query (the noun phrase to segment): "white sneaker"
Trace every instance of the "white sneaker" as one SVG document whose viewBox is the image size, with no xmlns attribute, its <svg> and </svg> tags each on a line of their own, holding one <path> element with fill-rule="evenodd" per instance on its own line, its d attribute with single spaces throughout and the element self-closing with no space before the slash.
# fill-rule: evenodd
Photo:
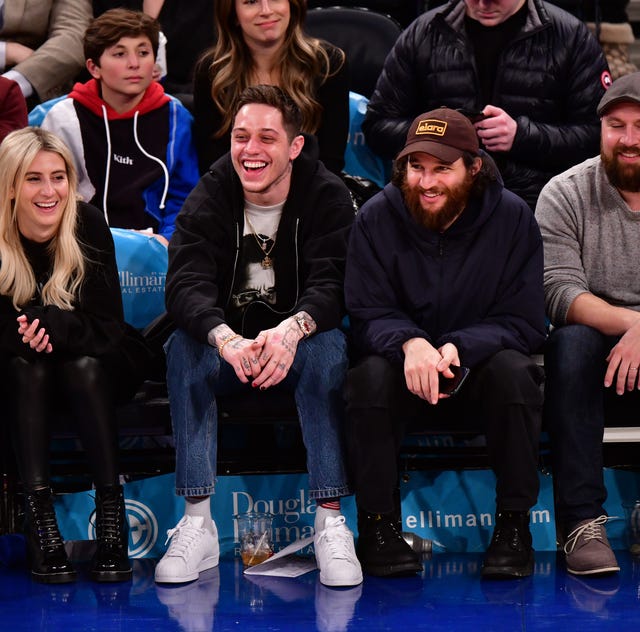
<svg viewBox="0 0 640 632">
<path fill-rule="evenodd" d="M 324 529 L 314 535 L 315 554 L 317 563 L 320 570 L 320 583 L 329 586 L 354 586 L 360 584 L 363 580 L 362 569 L 355 552 L 353 534 L 346 525 L 344 516 L 340 515 L 336 517 L 329 517 L 325 519 Z"/>
<path fill-rule="evenodd" d="M 199 577 L 199 573 L 210 568 L 217 566 L 219 561 L 219 547 L 217 530 L 214 522 L 211 520 L 212 530 L 204 528 L 204 517 L 185 515 L 174 528 L 167 531 L 167 542 L 171 540 L 168 550 L 155 567 L 155 581 L 161 583 L 182 583 L 192 581 Z"/>
</svg>

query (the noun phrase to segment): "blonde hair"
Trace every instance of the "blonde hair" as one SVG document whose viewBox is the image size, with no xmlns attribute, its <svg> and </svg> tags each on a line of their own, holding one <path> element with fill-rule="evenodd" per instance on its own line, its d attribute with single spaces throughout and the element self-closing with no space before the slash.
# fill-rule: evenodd
<svg viewBox="0 0 640 632">
<path fill-rule="evenodd" d="M 303 120 L 302 131 L 316 134 L 321 122 L 322 108 L 309 88 L 319 76 L 322 85 L 331 75 L 331 61 L 328 53 L 321 41 L 305 34 L 302 29 L 306 12 L 306 0 L 289 0 L 290 10 L 290 20 L 283 45 L 276 63 L 280 73 L 279 87 L 291 97 L 301 111 Z M 207 52 L 203 59 L 211 59 L 209 74 L 212 79 L 211 92 L 212 99 L 222 115 L 224 121 L 215 134 L 218 139 L 230 132 L 237 99 L 244 89 L 252 85 L 253 61 L 236 16 L 234 0 L 215 0 L 215 20 L 218 39 L 214 47 Z M 343 66 L 345 57 L 344 51 L 336 48 L 341 60 L 334 74 Z"/>
<path fill-rule="evenodd" d="M 62 212 L 62 218 L 57 231 L 48 247 L 53 256 L 53 270 L 41 293 L 43 304 L 56 306 L 65 310 L 73 310 L 73 305 L 85 276 L 85 260 L 76 236 L 77 216 L 77 177 L 70 152 L 62 140 L 52 133 L 37 127 L 26 127 L 9 134 L 0 145 L 0 294 L 10 296 L 16 310 L 20 310 L 32 300 L 37 290 L 36 279 L 21 242 L 17 218 L 17 201 L 28 170 L 40 151 L 57 153 L 65 163 L 68 182 L 68 197 Z"/>
</svg>

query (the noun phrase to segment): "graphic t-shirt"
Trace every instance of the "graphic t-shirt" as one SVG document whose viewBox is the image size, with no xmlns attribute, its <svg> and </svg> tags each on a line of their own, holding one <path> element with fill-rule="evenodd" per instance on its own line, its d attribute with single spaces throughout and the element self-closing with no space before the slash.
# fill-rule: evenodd
<svg viewBox="0 0 640 632">
<path fill-rule="evenodd" d="M 248 305 L 257 301 L 273 306 L 276 301 L 276 287 L 273 249 L 277 238 L 277 231 L 284 203 L 271 206 L 258 206 L 245 200 L 245 221 L 240 260 L 232 294 L 231 309 L 228 320 L 231 327 L 237 331 L 244 331 L 243 318 Z"/>
</svg>

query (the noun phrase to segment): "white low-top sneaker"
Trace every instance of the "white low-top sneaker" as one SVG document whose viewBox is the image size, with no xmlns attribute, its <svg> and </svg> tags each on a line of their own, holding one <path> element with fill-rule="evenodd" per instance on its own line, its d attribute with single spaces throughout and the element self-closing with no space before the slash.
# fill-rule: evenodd
<svg viewBox="0 0 640 632">
<path fill-rule="evenodd" d="M 215 522 L 211 521 L 212 529 L 204 528 L 204 518 L 200 516 L 191 516 L 185 515 L 174 528 L 167 531 L 167 542 L 171 541 L 168 550 L 155 567 L 155 581 L 161 583 L 183 583 L 195 580 L 199 577 L 199 573 L 210 568 L 217 566 L 219 561 L 219 546 L 217 530 Z"/>
<path fill-rule="evenodd" d="M 324 525 L 324 529 L 316 533 L 314 537 L 315 555 L 320 572 L 320 580 L 322 584 L 329 586 L 354 586 L 360 584 L 363 580 L 362 569 L 355 552 L 353 534 L 346 525 L 344 516 L 340 515 L 336 517 L 326 517 Z"/>
</svg>

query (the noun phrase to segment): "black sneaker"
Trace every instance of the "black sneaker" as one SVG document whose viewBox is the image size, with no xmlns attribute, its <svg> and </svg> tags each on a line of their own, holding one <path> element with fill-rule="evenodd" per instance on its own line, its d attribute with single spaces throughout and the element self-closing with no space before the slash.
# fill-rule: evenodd
<svg viewBox="0 0 640 632">
<path fill-rule="evenodd" d="M 356 548 L 356 552 L 363 570 L 370 575 L 387 577 L 411 575 L 422 571 L 423 567 L 419 557 L 411 548 L 402 537 L 397 526 L 397 521 L 393 515 L 370 514 L 365 512 L 358 512 L 358 523 L 359 535 Z"/>
<path fill-rule="evenodd" d="M 514 578 L 530 576 L 533 572 L 534 558 L 532 543 L 532 538 L 529 528 L 529 512 L 512 512 L 506 511 L 496 513 L 496 523 L 490 545 L 486 553 L 481 574 L 485 578 Z"/>
</svg>

